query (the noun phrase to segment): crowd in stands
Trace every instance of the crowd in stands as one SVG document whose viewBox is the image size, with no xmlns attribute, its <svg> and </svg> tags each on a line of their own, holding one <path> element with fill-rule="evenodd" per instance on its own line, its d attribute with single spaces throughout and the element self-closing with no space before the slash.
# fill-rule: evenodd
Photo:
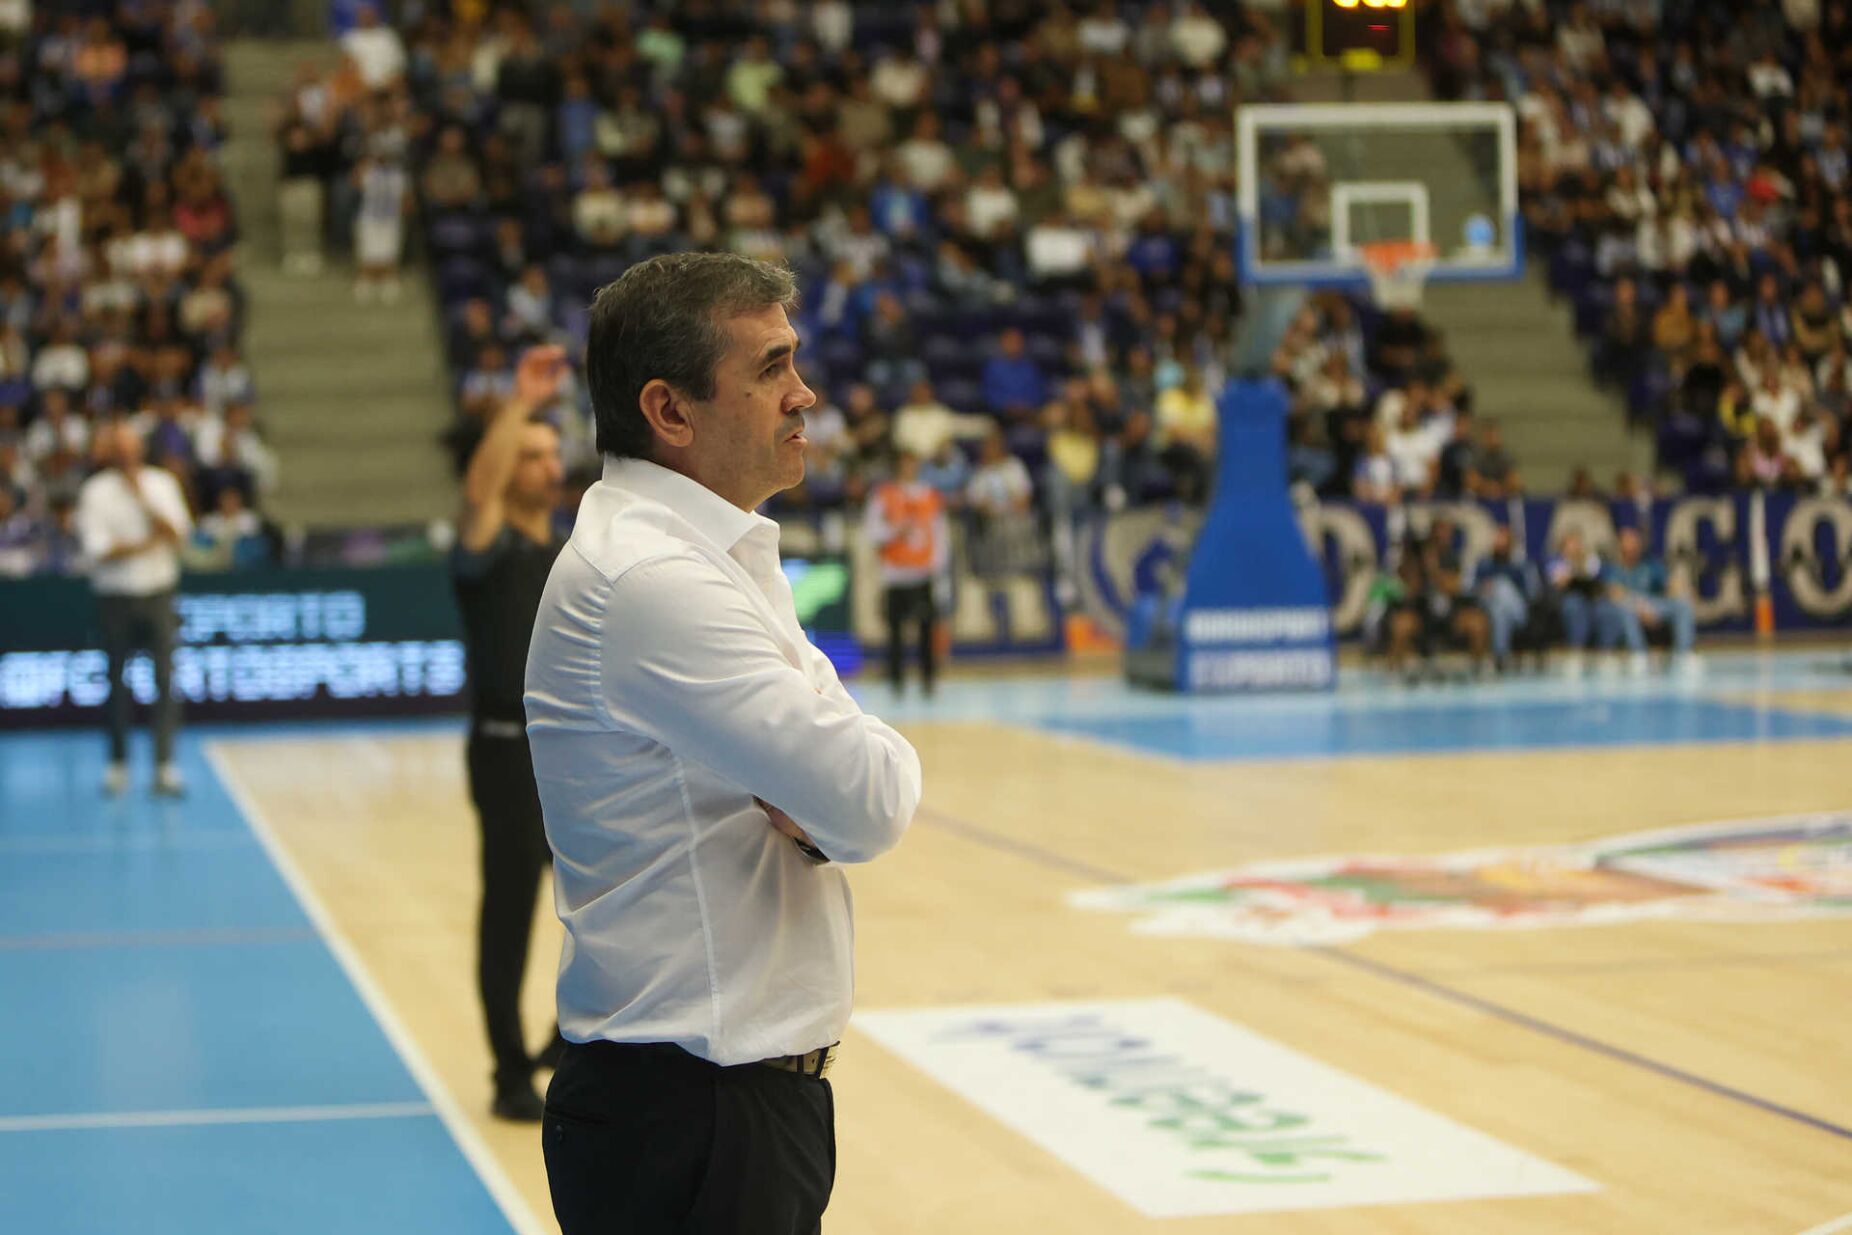
<svg viewBox="0 0 1852 1235">
<path fill-rule="evenodd" d="M 1553 287 L 1571 301 L 1597 377 L 1626 392 L 1630 412 L 1657 433 L 1660 463 L 1694 492 L 1744 488 L 1847 495 L 1848 414 L 1852 414 L 1852 287 L 1852 145 L 1848 145 L 1848 82 L 1852 82 L 1852 9 L 1842 0 L 1608 2 L 1572 0 L 1447 0 L 1425 30 L 1436 91 L 1447 97 L 1507 98 L 1521 115 L 1520 184 L 1528 237 L 1549 266 Z"/>
<path fill-rule="evenodd" d="M 282 135 L 295 192 L 326 198 L 333 236 L 347 235 L 368 161 L 391 160 L 410 171 L 445 320 L 457 398 L 459 458 L 502 393 L 521 347 L 551 339 L 580 354 L 591 292 L 649 254 L 693 247 L 727 248 L 788 263 L 799 276 L 805 375 L 822 400 L 810 415 L 809 481 L 778 512 L 840 527 L 905 449 L 957 512 L 980 506 L 999 468 L 1027 477 L 1028 509 L 993 519 L 992 562 L 1034 561 L 1025 519 L 1053 529 L 1057 554 L 1072 517 L 1152 501 L 1200 502 L 1212 478 L 1216 430 L 1212 395 L 1232 369 L 1240 297 L 1232 256 L 1234 103 L 1279 98 L 1287 75 L 1284 34 L 1258 6 L 993 0 L 822 4 L 609 4 L 584 17 L 565 6 L 422 5 L 396 28 L 364 12 L 343 39 L 348 61 L 334 78 L 297 82 Z M 1339 302 L 1320 302 L 1314 332 L 1280 357 L 1298 398 L 1297 475 L 1322 493 L 1344 494 L 1384 456 L 1397 461 L 1380 494 L 1516 483 L 1494 437 L 1487 447 L 1437 339 L 1418 321 L 1337 318 Z M 570 465 L 594 462 L 582 409 L 564 425 Z M 1379 450 L 1350 396 L 1357 387 L 1383 423 Z"/>
<path fill-rule="evenodd" d="M 236 274 L 237 225 L 217 160 L 227 132 L 220 117 L 221 65 L 212 12 L 201 2 L 108 4 L 0 7 L 0 576 L 77 572 L 84 565 L 73 521 L 78 487 L 108 459 L 99 448 L 105 426 L 124 419 L 144 436 L 148 459 L 180 478 L 201 530 L 188 552 L 196 566 L 220 565 L 268 552 L 256 509 L 277 474 L 274 456 L 257 432 L 253 380 L 239 348 L 245 298 Z"/>
<path fill-rule="evenodd" d="M 1522 482 L 1495 420 L 1478 421 L 1471 392 L 1452 362 L 1443 336 L 1408 305 L 1381 312 L 1341 293 L 1329 292 L 1312 297 L 1290 324 L 1273 359 L 1273 370 L 1292 393 L 1288 451 L 1290 479 L 1324 497 L 1349 497 L 1361 502 L 1393 506 L 1408 501 L 1509 498 L 1522 493 Z"/>
</svg>

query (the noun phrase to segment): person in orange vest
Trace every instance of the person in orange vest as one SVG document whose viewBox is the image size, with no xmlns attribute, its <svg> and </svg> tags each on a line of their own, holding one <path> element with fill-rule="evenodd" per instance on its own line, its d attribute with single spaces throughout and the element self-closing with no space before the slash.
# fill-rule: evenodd
<svg viewBox="0 0 1852 1235">
<path fill-rule="evenodd" d="M 905 634 L 909 625 L 917 628 L 923 688 L 928 697 L 933 693 L 936 673 L 934 626 L 937 615 L 935 585 L 945 578 L 949 555 L 949 532 L 944 500 L 936 489 L 919 479 L 920 463 L 917 454 L 899 451 L 893 477 L 877 485 L 867 500 L 863 531 L 876 550 L 884 589 L 884 607 L 888 636 L 887 667 L 890 684 L 897 694 L 904 690 Z"/>
</svg>

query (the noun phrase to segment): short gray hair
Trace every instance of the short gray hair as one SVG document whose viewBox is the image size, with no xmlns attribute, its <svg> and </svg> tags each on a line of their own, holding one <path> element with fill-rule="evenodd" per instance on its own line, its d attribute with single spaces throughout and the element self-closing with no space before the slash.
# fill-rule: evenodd
<svg viewBox="0 0 1852 1235">
<path fill-rule="evenodd" d="M 713 398 L 716 368 L 730 341 L 724 323 L 731 316 L 773 306 L 793 307 L 797 298 L 795 279 L 789 268 L 736 254 L 691 252 L 656 256 L 633 266 L 597 293 L 590 312 L 586 368 L 596 427 L 596 445 L 601 454 L 620 457 L 648 457 L 654 434 L 639 405 L 640 392 L 650 381 L 660 379 L 693 399 Z"/>
</svg>

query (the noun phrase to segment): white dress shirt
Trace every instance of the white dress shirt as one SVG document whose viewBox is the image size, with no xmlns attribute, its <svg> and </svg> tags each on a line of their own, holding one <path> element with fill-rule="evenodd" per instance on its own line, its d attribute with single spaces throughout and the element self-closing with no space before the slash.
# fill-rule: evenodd
<svg viewBox="0 0 1852 1235">
<path fill-rule="evenodd" d="M 179 533 L 180 543 L 160 542 L 132 555 L 105 562 L 103 556 L 117 547 L 139 542 L 151 536 L 154 528 L 141 502 L 137 500 L 121 470 L 112 468 L 90 477 L 80 489 L 74 519 L 85 557 L 92 563 L 90 573 L 95 591 L 105 595 L 148 596 L 176 588 L 180 574 L 179 548 L 192 531 L 192 519 L 181 487 L 173 475 L 160 467 L 144 466 L 139 471 L 139 491 L 147 504 Z"/>
<path fill-rule="evenodd" d="M 837 863 L 870 860 L 897 844 L 921 797 L 921 764 L 906 739 L 859 708 L 800 627 L 779 561 L 777 524 L 734 506 L 696 482 L 650 462 L 607 459 L 603 479 L 589 490 L 543 594 L 528 658 L 525 702 L 535 773 L 554 859 L 556 908 L 566 928 L 558 990 L 560 1028 L 569 1041 L 670 1042 L 722 1066 L 811 1051 L 839 1040 L 852 1006 L 852 917 L 848 884 Z M 834 863 L 816 864 L 773 828 L 755 796 L 790 814 Z"/>
</svg>

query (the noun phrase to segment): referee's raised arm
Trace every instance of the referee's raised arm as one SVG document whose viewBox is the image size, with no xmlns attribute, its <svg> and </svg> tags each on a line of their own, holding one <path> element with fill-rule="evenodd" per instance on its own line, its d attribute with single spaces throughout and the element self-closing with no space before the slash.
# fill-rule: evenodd
<svg viewBox="0 0 1852 1235">
<path fill-rule="evenodd" d="M 506 524 L 505 498 L 522 456 L 528 426 L 537 413 L 556 398 L 568 365 L 565 348 L 555 345 L 538 345 L 527 349 L 518 360 L 512 393 L 494 413 L 483 436 L 470 457 L 462 486 L 462 516 L 459 522 L 459 540 L 465 549 L 477 553 L 492 543 Z"/>
</svg>

